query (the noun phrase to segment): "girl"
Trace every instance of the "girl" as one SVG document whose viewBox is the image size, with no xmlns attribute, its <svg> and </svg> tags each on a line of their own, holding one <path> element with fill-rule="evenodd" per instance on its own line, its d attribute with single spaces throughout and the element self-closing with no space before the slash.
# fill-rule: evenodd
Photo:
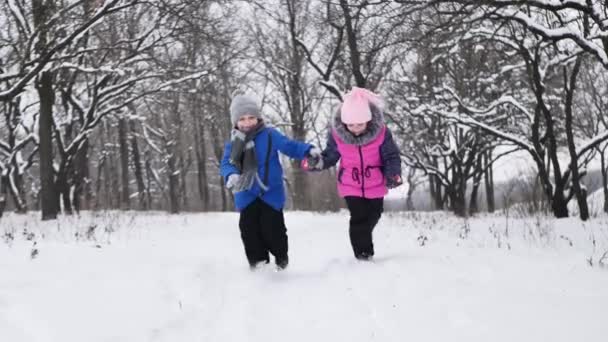
<svg viewBox="0 0 608 342">
<path fill-rule="evenodd" d="M 303 168 L 311 171 L 326 169 L 333 166 L 340 160 L 340 164 L 337 174 L 338 194 L 345 199 L 350 215 L 349 236 L 355 257 L 360 260 L 371 260 L 374 254 L 374 248 L 372 240 L 372 232 L 379 220 L 383 211 L 383 200 L 388 191 L 387 188 L 393 188 L 402 184 L 400 152 L 384 122 L 382 109 L 383 104 L 379 96 L 363 88 L 355 87 L 344 96 L 344 100 L 333 121 L 332 129 L 328 136 L 327 145 L 319 158 L 315 154 L 302 162 Z"/>
<path fill-rule="evenodd" d="M 226 182 L 226 187 L 234 192 L 235 207 L 240 213 L 239 226 L 247 260 L 252 269 L 269 262 L 269 253 L 273 255 L 278 269 L 284 269 L 288 264 L 288 241 L 283 213 L 285 198 L 283 183 L 283 171 L 279 161 L 278 150 L 293 159 L 302 159 L 308 156 L 319 158 L 320 150 L 308 144 L 291 140 L 273 128 L 266 127 L 262 119 L 259 106 L 256 99 L 249 95 L 241 94 L 233 97 L 230 108 L 231 121 L 233 128 L 230 142 L 226 143 L 219 172 Z"/>
</svg>

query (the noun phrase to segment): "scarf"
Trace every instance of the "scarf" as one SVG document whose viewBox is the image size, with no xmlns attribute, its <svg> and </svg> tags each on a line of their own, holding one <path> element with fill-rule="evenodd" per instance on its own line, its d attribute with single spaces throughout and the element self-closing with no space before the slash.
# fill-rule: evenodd
<svg viewBox="0 0 608 342">
<path fill-rule="evenodd" d="M 229 162 L 237 168 L 240 172 L 240 178 L 233 188 L 233 192 L 237 192 L 251 189 L 251 188 L 256 180 L 260 186 L 265 192 L 269 188 L 263 183 L 258 174 L 258 160 L 255 151 L 255 144 L 254 140 L 258 133 L 259 133 L 265 129 L 265 124 L 261 121 L 248 132 L 243 132 L 235 128 L 231 133 L 231 152 Z"/>
</svg>

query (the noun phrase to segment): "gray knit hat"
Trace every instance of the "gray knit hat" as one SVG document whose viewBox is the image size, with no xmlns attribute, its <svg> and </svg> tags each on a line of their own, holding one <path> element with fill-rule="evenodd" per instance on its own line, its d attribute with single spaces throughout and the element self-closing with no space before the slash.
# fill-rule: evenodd
<svg viewBox="0 0 608 342">
<path fill-rule="evenodd" d="M 230 108 L 231 124 L 235 126 L 240 117 L 247 114 L 252 115 L 261 120 L 260 106 L 255 96 L 250 94 L 245 94 L 241 93 L 233 96 Z"/>
</svg>

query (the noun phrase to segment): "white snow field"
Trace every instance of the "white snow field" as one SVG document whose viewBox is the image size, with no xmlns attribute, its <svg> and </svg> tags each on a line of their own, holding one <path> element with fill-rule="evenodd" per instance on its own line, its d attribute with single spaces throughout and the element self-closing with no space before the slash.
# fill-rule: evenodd
<svg viewBox="0 0 608 342">
<path fill-rule="evenodd" d="M 0 219 L 0 342 L 35 341 L 282 341 L 468 341 L 566 341 L 605 342 L 608 332 L 608 217 L 603 215 L 583 224 L 575 218 L 557 220 L 543 216 L 507 219 L 503 216 L 483 216 L 466 220 L 443 213 L 385 213 L 374 233 L 376 255 L 374 263 L 358 262 L 352 257 L 347 230 L 348 214 L 344 211 L 331 214 L 286 212 L 291 262 L 288 269 L 277 273 L 271 265 L 251 273 L 247 265 L 238 230 L 236 213 L 184 214 L 173 216 L 162 213 L 109 212 L 62 218 L 53 222 L 40 222 L 38 212 L 22 216 L 10 214 Z"/>
</svg>

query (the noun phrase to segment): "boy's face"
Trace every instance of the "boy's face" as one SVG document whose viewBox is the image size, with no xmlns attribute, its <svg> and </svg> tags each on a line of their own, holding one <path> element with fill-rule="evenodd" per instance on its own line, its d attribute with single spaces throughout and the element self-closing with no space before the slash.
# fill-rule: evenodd
<svg viewBox="0 0 608 342">
<path fill-rule="evenodd" d="M 356 136 L 360 135 L 361 134 L 366 130 L 367 124 L 368 123 L 355 123 L 353 124 L 348 124 L 346 125 L 348 130 L 353 134 Z"/>
<path fill-rule="evenodd" d="M 258 123 L 258 119 L 255 115 L 245 114 L 238 119 L 237 123 L 237 127 L 240 131 L 244 132 L 248 132 L 255 127 Z"/>
</svg>

